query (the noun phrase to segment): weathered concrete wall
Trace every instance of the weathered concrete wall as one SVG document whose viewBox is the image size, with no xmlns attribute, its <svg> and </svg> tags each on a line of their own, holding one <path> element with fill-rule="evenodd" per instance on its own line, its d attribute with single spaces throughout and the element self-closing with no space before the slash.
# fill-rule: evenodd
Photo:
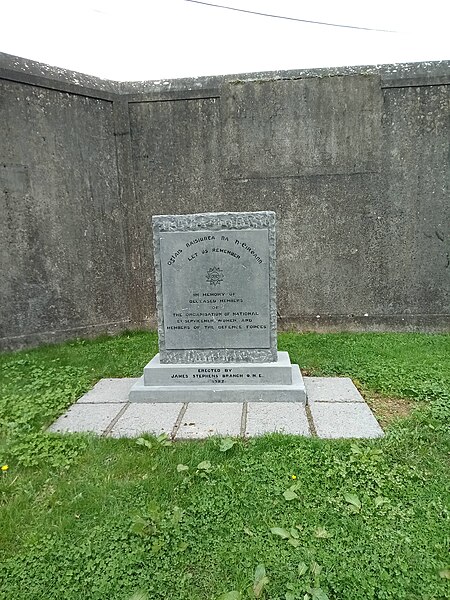
<svg viewBox="0 0 450 600">
<path fill-rule="evenodd" d="M 435 331 L 448 329 L 449 139 L 449 64 L 439 65 L 349 69 L 221 78 L 187 82 L 163 82 L 145 87 L 146 99 L 137 94 L 140 84 L 126 84 L 130 97 L 131 138 L 138 207 L 144 223 L 146 213 L 189 212 L 224 210 L 275 210 L 278 218 L 278 306 L 280 327 L 325 330 L 414 330 Z M 151 285 L 152 269 L 150 260 L 142 271 L 147 285 Z M 150 239 L 143 237 L 142 256 L 151 256 Z M 150 294 L 145 314 L 152 314 L 155 308 Z"/>
<path fill-rule="evenodd" d="M 130 323 L 129 276 L 126 207 L 119 190 L 114 123 L 113 100 L 76 94 L 49 88 L 47 82 L 41 80 L 31 83 L 2 79 L 0 83 L 0 226 L 2 275 L 0 289 L 1 322 L 0 337 L 6 347 L 17 347 L 125 327 Z"/>
<path fill-rule="evenodd" d="M 3 347 L 18 347 L 94 333 L 155 324 L 155 313 L 150 219 L 153 214 L 211 211 L 275 210 L 278 218 L 278 304 L 280 328 L 327 330 L 409 330 L 440 331 L 449 329 L 449 217 L 450 63 L 439 63 L 272 73 L 172 81 L 122 83 L 106 82 L 0 54 L 0 223 L 2 272 L 0 335 Z"/>
</svg>

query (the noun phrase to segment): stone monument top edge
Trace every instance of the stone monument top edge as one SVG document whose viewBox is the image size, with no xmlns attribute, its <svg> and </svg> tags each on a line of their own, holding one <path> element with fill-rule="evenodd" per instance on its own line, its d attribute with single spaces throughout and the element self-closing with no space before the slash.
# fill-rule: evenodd
<svg viewBox="0 0 450 600">
<path fill-rule="evenodd" d="M 275 211 L 262 210 L 260 211 L 225 211 L 193 213 L 164 214 L 153 215 L 152 219 L 155 220 L 160 218 L 175 217 L 204 216 L 214 216 L 218 215 L 223 216 L 250 215 L 271 215 L 275 216 Z"/>
<path fill-rule="evenodd" d="M 203 229 L 208 230 L 233 229 L 251 229 L 268 228 L 274 232 L 275 227 L 276 215 L 274 211 L 255 211 L 251 212 L 214 212 L 179 214 L 155 215 L 152 218 L 153 228 L 155 232 L 174 231 L 190 231 Z"/>
</svg>

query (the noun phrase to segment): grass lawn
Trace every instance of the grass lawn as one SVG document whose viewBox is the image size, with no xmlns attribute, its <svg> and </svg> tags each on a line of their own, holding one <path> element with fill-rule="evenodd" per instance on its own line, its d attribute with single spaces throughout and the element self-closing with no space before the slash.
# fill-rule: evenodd
<svg viewBox="0 0 450 600">
<path fill-rule="evenodd" d="M 0 541 L 0 599 L 217 600 L 232 600 L 252 598 L 299 600 L 442 600 L 450 597 L 450 336 L 410 334 L 279 334 L 279 350 L 287 350 L 305 374 L 351 376 L 386 429 L 386 437 L 378 440 L 326 440 L 277 435 L 242 441 L 169 442 L 148 437 L 148 441 L 103 439 L 91 436 L 46 434 L 44 429 L 76 399 L 102 377 L 140 376 L 143 366 L 157 350 L 157 334 L 139 332 L 0 355 L 0 431 Z"/>
</svg>

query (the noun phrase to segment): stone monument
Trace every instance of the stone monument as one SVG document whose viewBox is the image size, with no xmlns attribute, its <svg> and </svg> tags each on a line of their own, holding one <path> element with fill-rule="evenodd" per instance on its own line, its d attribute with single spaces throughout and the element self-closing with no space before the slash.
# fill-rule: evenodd
<svg viewBox="0 0 450 600">
<path fill-rule="evenodd" d="M 133 402 L 223 402 L 288 401 L 306 403 L 305 387 L 298 365 L 291 365 L 288 352 L 277 352 L 276 272 L 276 245 L 275 212 L 217 213 L 153 216 L 153 234 L 159 345 L 160 352 L 144 367 L 144 374 L 131 389 L 129 399 Z"/>
</svg>

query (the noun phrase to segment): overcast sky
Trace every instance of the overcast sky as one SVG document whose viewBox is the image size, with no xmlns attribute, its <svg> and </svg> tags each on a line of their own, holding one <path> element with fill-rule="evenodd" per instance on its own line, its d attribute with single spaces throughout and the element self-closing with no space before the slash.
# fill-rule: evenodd
<svg viewBox="0 0 450 600">
<path fill-rule="evenodd" d="M 413 0 L 380 0 L 369 2 L 361 0 L 316 0 L 312 2 L 297 0 L 205 0 L 205 2 L 299 19 L 305 19 L 349 26 L 388 30 L 393 32 L 370 31 L 305 23 L 223 9 L 183 0 L 0 0 L 1 27 L 0 51 L 56 66 L 116 80 L 151 80 L 272 70 L 421 61 L 450 59 L 450 2 L 446 0 L 430 0 L 418 3 Z"/>
</svg>

